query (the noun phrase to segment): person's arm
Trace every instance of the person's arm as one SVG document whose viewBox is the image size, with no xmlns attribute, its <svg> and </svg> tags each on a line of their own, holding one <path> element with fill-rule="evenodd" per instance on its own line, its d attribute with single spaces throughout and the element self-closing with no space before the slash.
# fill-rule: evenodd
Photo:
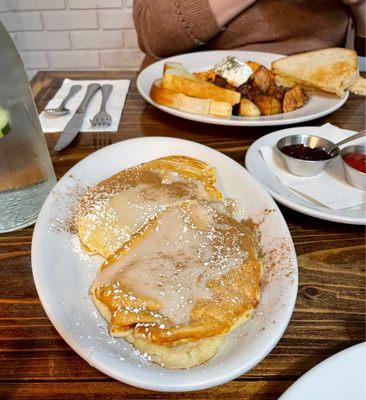
<svg viewBox="0 0 366 400">
<path fill-rule="evenodd" d="M 140 48 L 148 55 L 160 58 L 192 50 L 204 44 L 222 31 L 216 20 L 209 5 L 209 0 L 135 0 L 133 6 L 133 12 Z"/>
<path fill-rule="evenodd" d="M 355 24 L 355 31 L 356 35 L 355 40 L 355 49 L 360 56 L 365 56 L 365 49 L 366 31 L 365 33 L 366 27 L 365 17 L 366 11 L 365 6 L 366 0 L 342 0 L 345 4 L 349 5 L 352 12 Z"/>
<path fill-rule="evenodd" d="M 258 0 L 209 0 L 209 4 L 219 26 L 224 27 L 227 23 L 238 15 Z"/>
<path fill-rule="evenodd" d="M 366 57 L 366 31 L 365 33 L 366 28 L 365 15 L 366 11 L 365 6 L 365 0 L 355 5 L 351 6 L 351 8 L 355 21 L 356 26 L 355 49 L 359 56 Z"/>
</svg>

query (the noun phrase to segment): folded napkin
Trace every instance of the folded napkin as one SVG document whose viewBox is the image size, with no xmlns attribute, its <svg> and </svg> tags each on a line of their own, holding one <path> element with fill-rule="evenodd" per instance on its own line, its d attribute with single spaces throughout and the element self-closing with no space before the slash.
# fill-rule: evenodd
<svg viewBox="0 0 366 400">
<path fill-rule="evenodd" d="M 47 105 L 46 108 L 53 108 L 59 106 L 68 93 L 72 85 L 80 84 L 82 88 L 73 98 L 69 100 L 66 106 L 71 112 L 64 116 L 53 116 L 43 112 L 40 115 L 40 120 L 43 132 L 47 133 L 64 131 L 63 130 L 74 114 L 84 97 L 88 84 L 92 83 L 107 84 L 113 84 L 113 89 L 110 95 L 106 107 L 106 111 L 112 116 L 112 122 L 110 126 L 106 127 L 92 127 L 90 121 L 99 111 L 102 98 L 102 94 L 100 90 L 93 97 L 88 106 L 80 132 L 98 132 L 102 131 L 115 132 L 117 131 L 124 106 L 130 83 L 130 80 L 76 80 L 64 79 L 63 84 L 54 97 Z"/>
<path fill-rule="evenodd" d="M 306 198 L 332 209 L 338 210 L 352 208 L 366 203 L 366 192 L 359 190 L 348 184 L 345 178 L 342 162 L 339 157 L 330 162 L 325 170 L 320 174 L 314 177 L 299 177 L 292 174 L 288 171 L 283 160 L 275 148 L 266 146 L 259 149 L 265 162 L 273 173 L 285 186 Z M 333 142 L 337 142 L 355 133 L 350 131 L 344 130 L 330 124 L 326 124 L 316 129 L 314 135 L 323 137 Z M 354 142 L 362 142 L 363 138 Z"/>
</svg>

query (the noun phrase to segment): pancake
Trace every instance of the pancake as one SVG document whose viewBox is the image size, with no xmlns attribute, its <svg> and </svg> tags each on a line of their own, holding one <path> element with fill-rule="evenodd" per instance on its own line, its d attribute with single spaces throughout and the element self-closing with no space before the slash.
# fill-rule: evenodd
<svg viewBox="0 0 366 400">
<path fill-rule="evenodd" d="M 151 161 L 141 165 L 124 170 L 101 182 L 86 193 L 81 200 L 78 207 L 75 220 L 78 233 L 81 243 L 87 251 L 109 257 L 138 229 L 150 218 L 170 204 L 190 199 L 221 200 L 221 194 L 215 187 L 215 170 L 203 162 L 185 156 L 170 156 Z"/>
<path fill-rule="evenodd" d="M 251 228 L 227 214 L 224 203 L 201 200 L 191 200 L 168 207 L 146 223 L 113 255 L 103 263 L 91 289 L 93 299 L 102 316 L 108 321 L 111 335 L 117 337 L 124 337 L 153 361 L 168 368 L 187 368 L 205 362 L 214 355 L 222 344 L 227 333 L 248 319 L 259 300 L 262 267 L 256 249 L 254 234 Z"/>
</svg>

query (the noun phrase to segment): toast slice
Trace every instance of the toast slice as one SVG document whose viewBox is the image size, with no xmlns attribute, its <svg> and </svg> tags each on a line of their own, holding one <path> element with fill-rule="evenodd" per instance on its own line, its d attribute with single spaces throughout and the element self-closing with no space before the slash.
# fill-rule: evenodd
<svg viewBox="0 0 366 400">
<path fill-rule="evenodd" d="M 190 75 L 189 71 L 183 66 L 184 65 L 178 62 L 166 62 L 164 65 L 163 70 L 164 74 L 167 70 L 172 69 L 174 69 L 186 72 L 188 76 L 189 75 Z"/>
<path fill-rule="evenodd" d="M 202 80 L 190 73 L 184 68 L 171 68 L 168 66 L 163 75 L 162 85 L 164 89 L 171 90 L 185 95 L 202 99 L 211 99 L 217 101 L 229 103 L 233 105 L 240 103 L 240 93 L 235 91 L 223 88 L 206 81 Z"/>
<path fill-rule="evenodd" d="M 356 83 L 349 87 L 348 89 L 351 93 L 362 96 L 366 96 L 366 79 L 360 76 L 356 82 Z"/>
<path fill-rule="evenodd" d="M 193 97 L 164 88 L 162 84 L 162 80 L 156 80 L 153 84 L 150 91 L 150 96 L 156 103 L 183 111 L 196 114 L 207 115 L 224 118 L 229 118 L 232 114 L 232 105 L 228 102 L 216 101 L 211 99 L 197 98 Z"/>
<path fill-rule="evenodd" d="M 283 82 L 287 82 L 287 85 L 297 83 L 306 87 L 310 87 L 322 90 L 326 92 L 333 93 L 339 96 L 343 96 L 344 90 L 355 84 L 359 77 L 358 61 L 356 52 L 352 50 L 341 48 L 329 48 L 290 56 L 282 58 L 276 61 L 272 62 L 272 72 L 281 77 Z"/>
</svg>

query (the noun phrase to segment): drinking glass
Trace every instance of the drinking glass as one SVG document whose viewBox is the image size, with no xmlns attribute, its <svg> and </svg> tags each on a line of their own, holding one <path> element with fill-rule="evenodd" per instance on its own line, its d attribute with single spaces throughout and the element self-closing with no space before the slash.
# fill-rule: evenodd
<svg viewBox="0 0 366 400">
<path fill-rule="evenodd" d="M 32 224 L 35 220 L 45 199 L 56 182 L 56 178 L 46 143 L 42 131 L 26 73 L 22 61 L 10 36 L 0 21 L 0 172 L 0 232 L 9 232 Z"/>
</svg>

